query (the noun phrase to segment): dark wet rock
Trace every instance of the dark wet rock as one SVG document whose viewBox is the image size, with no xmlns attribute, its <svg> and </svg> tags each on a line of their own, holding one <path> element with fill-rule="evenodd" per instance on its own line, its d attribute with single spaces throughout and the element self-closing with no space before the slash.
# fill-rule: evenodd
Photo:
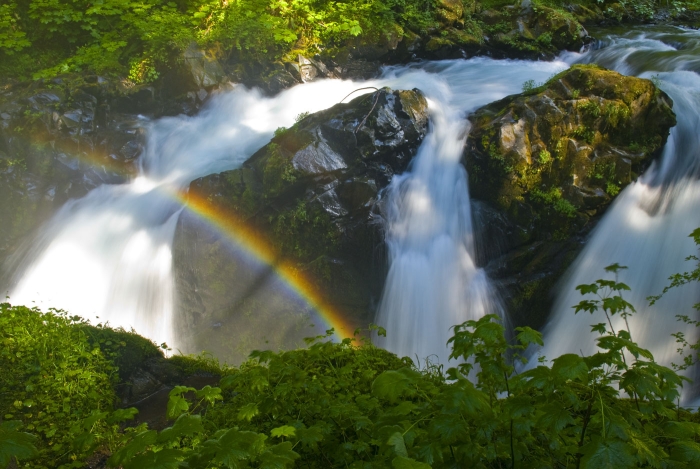
<svg viewBox="0 0 700 469">
<path fill-rule="evenodd" d="M 153 100 L 154 90 L 150 88 L 122 89 L 120 84 L 95 77 L 79 77 L 76 82 L 68 83 L 58 79 L 48 83 L 37 82 L 11 85 L 0 91 L 0 211 L 0 264 L 8 254 L 16 249 L 22 240 L 69 199 L 81 197 L 100 184 L 122 182 L 135 171 L 134 161 L 140 154 L 142 147 L 144 119 L 136 115 L 144 101 Z"/>
<path fill-rule="evenodd" d="M 212 87 L 221 83 L 226 79 L 226 75 L 221 65 L 213 54 L 200 48 L 194 43 L 189 45 L 183 54 L 184 63 L 190 73 L 196 87 L 200 89 L 204 89 Z"/>
<path fill-rule="evenodd" d="M 475 221 L 481 232 L 476 236 L 489 241 L 480 244 L 489 248 L 479 255 L 481 262 L 489 262 L 488 269 L 491 277 L 509 286 L 511 308 L 518 321 L 536 324 L 547 311 L 548 292 L 576 255 L 585 236 L 617 193 L 637 178 L 661 149 L 675 121 L 671 99 L 650 81 L 621 75 L 595 66 L 575 66 L 551 79 L 548 83 L 523 94 L 511 96 L 481 108 L 469 118 L 473 125 L 464 154 L 464 162 L 468 171 L 471 196 L 475 201 Z"/>
<path fill-rule="evenodd" d="M 384 267 L 383 239 L 377 205 L 381 192 L 394 175 L 404 171 L 428 129 L 427 101 L 419 90 L 396 91 L 382 89 L 301 119 L 292 128 L 278 131 L 270 143 L 257 152 L 239 169 L 205 177 L 191 182 L 190 194 L 208 200 L 219 213 L 232 213 L 254 227 L 277 248 L 280 262 L 289 262 L 305 275 L 311 275 L 333 305 L 355 324 L 366 324 L 372 319 L 373 302 L 377 302 L 383 285 Z M 221 241 L 199 228 L 185 217 L 177 227 L 174 249 L 174 264 L 178 270 L 178 292 L 190 303 L 183 315 L 194 318 L 187 327 L 195 329 L 228 321 L 213 314 L 226 308 L 212 298 L 205 273 L 218 270 L 219 255 L 207 258 L 207 253 L 218 249 Z M 229 303 L 236 304 L 234 278 L 220 288 Z M 179 262 L 178 255 L 187 255 L 187 263 Z M 227 314 L 241 314 L 241 311 L 231 311 Z"/>
</svg>

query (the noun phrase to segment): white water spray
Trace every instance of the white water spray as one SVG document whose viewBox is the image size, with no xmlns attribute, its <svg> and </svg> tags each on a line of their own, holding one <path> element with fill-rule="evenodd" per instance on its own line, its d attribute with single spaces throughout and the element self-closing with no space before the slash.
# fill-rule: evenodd
<svg viewBox="0 0 700 469">
<path fill-rule="evenodd" d="M 419 361 L 446 364 L 449 357 L 447 343 L 454 325 L 492 313 L 503 315 L 498 299 L 484 271 L 475 264 L 475 251 L 466 171 L 460 162 L 468 132 L 467 114 L 479 107 L 507 95 L 520 92 L 522 83 L 529 79 L 540 82 L 564 68 L 563 63 L 542 63 L 474 59 L 436 64 L 438 78 L 445 83 L 442 90 L 424 83 L 416 85 L 429 96 L 433 129 L 420 148 L 408 172 L 393 179 L 386 195 L 385 207 L 390 266 L 376 323 L 387 328 L 387 338 L 379 341 L 380 345 L 401 356 L 409 356 Z"/>
</svg>

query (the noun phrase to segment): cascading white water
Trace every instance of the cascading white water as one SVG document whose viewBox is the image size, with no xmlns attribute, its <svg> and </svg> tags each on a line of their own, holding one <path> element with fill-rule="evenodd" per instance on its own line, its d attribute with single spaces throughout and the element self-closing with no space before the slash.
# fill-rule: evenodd
<svg viewBox="0 0 700 469">
<path fill-rule="evenodd" d="M 700 226 L 700 182 L 697 178 L 700 168 L 700 58 L 700 33 L 673 28 L 662 32 L 631 33 L 626 37 L 609 40 L 604 48 L 573 56 L 573 60 L 596 63 L 621 72 L 659 80 L 660 87 L 672 97 L 678 124 L 673 129 L 659 161 L 654 163 L 640 179 L 626 188 L 608 210 L 562 284 L 551 318 L 544 330 L 545 347 L 539 353 L 551 359 L 563 353 L 581 353 L 587 355 L 595 352 L 594 334 L 588 333 L 591 324 L 605 322 L 603 312 L 594 318 L 586 313 L 574 314 L 571 308 L 582 299 L 574 286 L 607 277 L 602 268 L 614 262 L 629 268 L 619 273 L 619 279 L 632 288 L 624 296 L 638 311 L 629 321 L 632 338 L 651 351 L 658 362 L 668 364 L 681 361 L 676 354 L 677 343 L 670 337 L 673 332 L 684 331 L 689 340 L 698 332 L 676 321 L 675 314 L 694 316 L 692 306 L 700 300 L 700 292 L 695 284 L 673 289 L 653 306 L 648 306 L 647 296 L 659 294 L 669 282 L 669 275 L 694 268 L 683 259 L 698 251 L 688 234 Z M 622 318 L 617 317 L 612 321 L 616 331 L 625 325 Z"/>
<path fill-rule="evenodd" d="M 197 116 L 167 118 L 148 124 L 147 148 L 140 159 L 140 175 L 129 184 L 99 187 L 82 199 L 67 203 L 43 231 L 10 294 L 12 303 L 62 308 L 89 319 L 136 330 L 145 336 L 177 346 L 173 325 L 174 303 L 171 245 L 181 203 L 172 197 L 197 177 L 237 167 L 268 140 L 277 127 L 290 125 L 300 112 L 314 112 L 335 104 L 350 92 L 362 86 L 388 86 L 396 89 L 419 88 L 428 96 L 434 125 L 409 173 L 396 178 L 386 196 L 391 267 L 379 319 L 390 329 L 386 347 L 398 353 L 422 358 L 436 354 L 442 362 L 447 360 L 446 344 L 450 326 L 492 310 L 486 277 L 474 264 L 474 250 L 465 173 L 459 162 L 466 133 L 466 112 L 519 90 L 524 80 L 542 81 L 566 64 L 482 59 L 458 60 L 388 69 L 383 79 L 360 84 L 347 81 L 327 80 L 296 87 L 273 98 L 263 98 L 257 92 L 238 88 L 214 98 L 209 107 Z"/>
<path fill-rule="evenodd" d="M 491 313 L 501 314 L 500 305 L 483 270 L 475 265 L 475 251 L 466 171 L 460 162 L 468 132 L 467 113 L 483 105 L 510 94 L 520 92 L 522 83 L 530 79 L 541 82 L 564 67 L 562 63 L 542 63 L 474 59 L 431 65 L 428 70 L 435 66 L 439 78 L 445 82 L 445 88 L 439 95 L 434 88 L 418 85 L 431 99 L 432 130 L 422 145 L 408 172 L 393 179 L 386 195 L 385 208 L 390 266 L 376 323 L 387 328 L 387 338 L 378 340 L 380 345 L 401 356 L 409 356 L 420 361 L 447 364 L 449 356 L 448 341 L 453 325 Z"/>
<path fill-rule="evenodd" d="M 352 82 L 327 81 L 292 89 L 272 99 L 262 97 L 259 92 L 237 87 L 212 99 L 211 105 L 195 117 L 182 116 L 162 119 L 152 123 L 144 122 L 148 130 L 146 149 L 140 159 L 140 174 L 129 184 L 100 186 L 81 199 L 68 202 L 43 229 L 9 294 L 11 303 L 61 308 L 90 320 L 135 330 L 151 339 L 177 347 L 177 336 L 172 329 L 175 296 L 171 265 L 172 259 L 171 247 L 178 216 L 182 208 L 180 192 L 195 178 L 240 166 L 255 151 L 269 141 L 276 128 L 291 125 L 299 113 L 317 111 L 335 103 L 357 87 Z"/>
</svg>

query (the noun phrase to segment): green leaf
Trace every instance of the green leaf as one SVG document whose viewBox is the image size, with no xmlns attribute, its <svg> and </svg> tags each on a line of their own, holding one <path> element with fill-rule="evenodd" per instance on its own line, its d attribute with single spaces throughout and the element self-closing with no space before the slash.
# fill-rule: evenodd
<svg viewBox="0 0 700 469">
<path fill-rule="evenodd" d="M 629 446 L 623 442 L 618 440 L 604 440 L 599 437 L 594 437 L 591 442 L 585 445 L 582 449 L 583 457 L 581 461 L 583 469 L 618 469 L 631 468 L 636 466 L 636 460 L 631 453 Z"/>
<path fill-rule="evenodd" d="M 565 354 L 553 360 L 552 372 L 557 375 L 566 380 L 570 380 L 579 379 L 585 382 L 588 374 L 588 367 L 582 358 L 575 354 Z"/>
<path fill-rule="evenodd" d="M 157 432 L 153 430 L 147 430 L 136 435 L 123 447 L 111 456 L 108 461 L 108 464 L 113 467 L 124 465 L 136 455 L 155 443 L 157 438 Z"/>
<path fill-rule="evenodd" d="M 596 294 L 599 288 L 597 284 L 583 284 L 575 287 L 575 289 L 580 291 L 581 295 L 590 294 L 588 293 Z"/>
<path fill-rule="evenodd" d="M 296 428 L 288 425 L 283 425 L 285 426 L 278 427 L 271 430 L 271 437 L 286 437 L 295 436 L 296 432 Z"/>
<path fill-rule="evenodd" d="M 16 431 L 21 427 L 21 422 L 17 421 L 5 421 L 0 424 L 0 468 L 6 468 L 14 457 L 19 460 L 29 459 L 39 455 L 35 446 L 37 439 L 35 436 L 28 433 Z"/>
<path fill-rule="evenodd" d="M 397 371 L 387 371 L 378 376 L 372 384 L 372 394 L 381 399 L 385 399 L 391 402 L 397 401 L 399 397 L 406 396 L 411 396 L 415 394 L 415 382 L 417 373 L 407 368 L 402 368 Z"/>
<path fill-rule="evenodd" d="M 181 437 L 186 436 L 190 436 L 197 433 L 204 433 L 204 428 L 202 424 L 200 415 L 194 415 L 182 414 L 176 421 L 173 426 L 162 430 L 157 439 L 157 443 L 170 442 L 176 442 Z"/>
<path fill-rule="evenodd" d="M 400 456 L 396 456 L 392 461 L 392 467 L 395 469 L 431 469 L 431 466 L 425 463 L 417 461 L 413 459 Z"/>
<path fill-rule="evenodd" d="M 118 423 L 131 420 L 135 418 L 139 411 L 135 408 L 129 408 L 125 409 L 118 409 L 112 412 L 110 416 L 106 420 L 108 424 L 112 425 Z"/>
<path fill-rule="evenodd" d="M 387 441 L 387 445 L 393 448 L 394 452 L 399 456 L 406 458 L 408 457 L 408 455 L 403 435 L 399 432 L 396 432 L 391 435 Z"/>
<path fill-rule="evenodd" d="M 668 456 L 659 445 L 647 436 L 630 433 L 629 435 L 629 443 L 634 449 L 638 460 L 643 464 L 647 464 L 652 467 L 657 468 L 661 467 L 663 459 L 667 458 Z"/>
<path fill-rule="evenodd" d="M 668 421 L 663 426 L 664 433 L 669 437 L 681 439 L 697 437 L 700 433 L 700 424 L 692 422 L 684 422 Z"/>
<path fill-rule="evenodd" d="M 561 432 L 566 426 L 575 424 L 575 421 L 568 410 L 559 402 L 553 402 L 540 407 L 543 414 L 540 418 L 538 423 L 544 427 L 552 430 L 557 433 Z"/>
<path fill-rule="evenodd" d="M 675 460 L 694 464 L 691 467 L 700 467 L 700 444 L 689 440 L 673 442 L 670 446 L 670 452 L 671 458 Z"/>
<path fill-rule="evenodd" d="M 516 418 L 528 415 L 534 412 L 535 408 L 532 404 L 529 395 L 513 395 L 505 400 L 505 408 L 511 418 Z"/>
<path fill-rule="evenodd" d="M 177 469 L 181 467 L 180 461 L 181 462 L 184 454 L 182 451 L 174 449 L 164 449 L 157 452 L 150 452 L 137 456 L 127 463 L 124 464 L 124 469 Z"/>
<path fill-rule="evenodd" d="M 212 387 L 208 385 L 196 392 L 196 399 L 203 399 L 210 404 L 214 404 L 216 401 L 223 400 L 223 397 L 221 393 L 221 388 L 217 387 Z"/>
<path fill-rule="evenodd" d="M 166 414 L 169 419 L 174 419 L 183 413 L 189 411 L 189 402 L 182 396 L 188 392 L 196 392 L 196 389 L 192 387 L 180 386 L 176 386 L 169 392 L 169 401 L 168 401 Z"/>
<path fill-rule="evenodd" d="M 541 333 L 529 327 L 518 327 L 514 330 L 519 333 L 516 336 L 517 341 L 522 345 L 525 346 L 532 344 L 536 344 L 541 346 L 544 345 Z"/>
<path fill-rule="evenodd" d="M 283 469 L 291 467 L 294 465 L 294 461 L 301 456 L 292 450 L 293 445 L 289 442 L 284 442 L 277 445 L 269 447 L 261 454 L 260 459 L 261 462 L 260 469 Z"/>
<path fill-rule="evenodd" d="M 607 272 L 616 272 L 629 268 L 626 266 L 622 266 L 617 263 L 615 263 L 605 267 L 604 270 Z"/>
<path fill-rule="evenodd" d="M 256 458 L 260 454 L 264 451 L 265 446 L 266 436 L 258 433 L 246 431 L 240 431 L 236 429 L 231 429 L 223 433 L 219 438 L 219 449 L 216 454 L 215 461 L 222 464 L 226 467 L 232 469 L 240 467 L 239 462 Z"/>
<path fill-rule="evenodd" d="M 257 405 L 254 403 L 248 403 L 240 408 L 237 416 L 238 420 L 242 420 L 251 421 L 253 417 L 255 417 L 259 412 Z"/>
<path fill-rule="evenodd" d="M 591 314 L 595 313 L 598 309 L 599 305 L 599 300 L 581 300 L 577 305 L 573 306 L 573 310 L 574 308 L 576 313 L 583 311 L 587 312 Z"/>
</svg>

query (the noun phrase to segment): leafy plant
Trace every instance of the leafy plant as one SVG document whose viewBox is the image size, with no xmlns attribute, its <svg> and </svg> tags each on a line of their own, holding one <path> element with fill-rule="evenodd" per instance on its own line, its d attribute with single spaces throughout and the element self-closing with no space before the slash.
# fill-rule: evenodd
<svg viewBox="0 0 700 469">
<path fill-rule="evenodd" d="M 166 413 L 172 425 L 158 432 L 144 424 L 119 430 L 114 424 L 133 418 L 135 409 L 96 409 L 76 421 L 72 429 L 73 448 L 109 448 L 109 466 L 127 469 L 178 468 L 358 468 L 385 467 L 417 469 L 467 467 L 497 468 L 516 467 L 548 467 L 585 469 L 614 468 L 695 468 L 700 460 L 700 427 L 696 416 L 678 407 L 679 389 L 687 379 L 654 362 L 652 354 L 634 341 L 627 322 L 636 309 L 623 298 L 629 287 L 616 278 L 623 267 L 614 263 L 604 269 L 615 277 L 576 287 L 585 297 L 574 307 L 577 314 L 588 313 L 603 320 L 590 326 L 600 351 L 590 356 L 566 354 L 549 361 L 541 356 L 537 363 L 517 372 L 542 342 L 541 334 L 527 327 L 517 328 L 509 337 L 498 316 L 490 315 L 455 326 L 450 341 L 452 365 L 444 374 L 439 366 L 418 370 L 411 361 L 377 348 L 357 330 L 355 338 L 333 343 L 333 330 L 307 340 L 309 348 L 285 352 L 257 351 L 240 367 L 228 370 L 218 387 L 193 388 L 179 385 L 171 390 Z M 5 423 L 0 429 L 0 455 L 31 457 L 37 440 L 19 430 L 19 423 Z M 6 330 L 20 329 L 7 312 L 30 313 L 60 326 L 67 318 L 59 314 L 55 320 L 34 310 L 6 306 L 1 317 Z M 691 272 L 677 276 L 678 282 L 695 281 L 698 274 Z M 82 467 L 82 451 L 68 467 Z M 66 327 L 85 330 L 79 321 Z M 367 332 L 387 333 L 376 325 Z"/>
</svg>

